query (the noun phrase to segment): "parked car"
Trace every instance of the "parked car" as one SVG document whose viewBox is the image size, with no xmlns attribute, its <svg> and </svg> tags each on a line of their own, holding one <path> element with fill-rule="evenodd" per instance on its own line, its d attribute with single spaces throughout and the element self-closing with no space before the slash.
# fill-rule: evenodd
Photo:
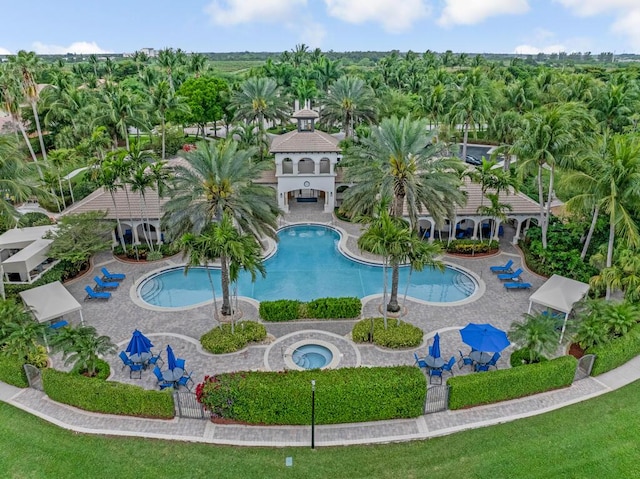
<svg viewBox="0 0 640 479">
<path fill-rule="evenodd" d="M 466 163 L 472 165 L 476 166 L 480 166 L 482 164 L 481 160 L 478 159 L 471 155 L 466 155 L 465 160 Z"/>
</svg>

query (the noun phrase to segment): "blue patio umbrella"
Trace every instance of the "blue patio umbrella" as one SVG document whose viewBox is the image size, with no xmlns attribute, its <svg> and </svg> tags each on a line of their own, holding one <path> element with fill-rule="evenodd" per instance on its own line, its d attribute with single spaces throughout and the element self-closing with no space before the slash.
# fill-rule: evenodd
<svg viewBox="0 0 640 479">
<path fill-rule="evenodd" d="M 173 351 L 170 345 L 168 345 L 167 348 L 167 366 L 169 370 L 172 370 L 176 368 L 176 359 Z"/>
<path fill-rule="evenodd" d="M 132 337 L 125 351 L 131 355 L 136 354 L 149 353 L 151 348 L 153 345 L 149 339 L 136 329 L 133 333 Z"/>
<path fill-rule="evenodd" d="M 489 324 L 480 324 L 470 323 L 460 330 L 462 341 L 476 350 L 484 352 L 500 352 L 511 344 L 505 332 Z"/>
<path fill-rule="evenodd" d="M 438 333 L 436 333 L 434 337 L 433 344 L 431 348 L 431 356 L 435 358 L 439 358 L 441 353 L 440 352 L 440 338 Z"/>
</svg>

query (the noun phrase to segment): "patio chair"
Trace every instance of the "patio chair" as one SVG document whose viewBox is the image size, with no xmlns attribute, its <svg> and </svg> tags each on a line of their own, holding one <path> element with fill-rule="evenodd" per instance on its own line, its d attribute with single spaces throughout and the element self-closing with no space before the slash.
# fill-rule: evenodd
<svg viewBox="0 0 640 479">
<path fill-rule="evenodd" d="M 107 269 L 106 267 L 102 267 L 101 270 L 103 277 L 102 279 L 106 281 L 121 281 L 125 279 L 127 275 L 120 273 L 110 273 Z"/>
<path fill-rule="evenodd" d="M 463 366 L 472 365 L 473 365 L 473 361 L 469 356 L 465 356 L 459 349 L 460 360 L 459 358 L 457 365 L 458 364 L 459 369 L 462 369 Z"/>
<path fill-rule="evenodd" d="M 176 358 L 175 364 L 176 362 L 176 367 L 184 370 L 185 368 L 185 359 L 180 358 Z"/>
<path fill-rule="evenodd" d="M 415 360 L 414 365 L 418 365 L 419 368 L 423 368 L 428 369 L 428 367 L 424 359 L 420 359 L 417 354 L 418 353 L 414 353 L 414 356 Z"/>
<path fill-rule="evenodd" d="M 504 283 L 504 287 L 508 290 L 517 289 L 529 289 L 532 287 L 531 283 L 525 282 L 510 282 L 508 283 Z"/>
<path fill-rule="evenodd" d="M 87 296 L 85 297 L 85 301 L 89 299 L 107 299 L 107 300 L 111 297 L 111 293 L 109 292 L 102 292 L 93 290 L 90 286 L 85 286 L 85 291 L 87 292 Z"/>
<path fill-rule="evenodd" d="M 190 372 L 188 375 L 186 374 L 181 377 L 178 381 L 178 387 L 182 386 L 186 387 L 190 392 L 192 388 L 188 386 L 190 382 L 192 386 L 196 384 L 195 383 L 191 377 L 192 373 L 194 372 Z"/>
<path fill-rule="evenodd" d="M 157 379 L 161 390 L 174 386 L 172 382 L 168 382 L 163 379 L 162 373 L 159 367 L 155 366 L 153 372 Z"/>
<path fill-rule="evenodd" d="M 488 368 L 489 367 L 495 367 L 497 370 L 497 363 L 501 356 L 501 353 L 497 352 L 492 356 L 491 360 L 487 363 Z"/>
<path fill-rule="evenodd" d="M 512 271 L 513 261 L 512 259 L 509 259 L 506 264 L 502 265 L 490 266 L 490 270 L 495 273 L 508 273 Z"/>
<path fill-rule="evenodd" d="M 125 351 L 121 351 L 119 354 L 119 356 L 123 363 L 123 368 L 133 364 L 129 357 L 126 355 Z"/>
<path fill-rule="evenodd" d="M 476 365 L 475 363 L 475 371 L 478 372 L 489 371 L 489 364 L 481 364 L 477 363 Z"/>
<path fill-rule="evenodd" d="M 151 351 L 151 356 L 148 360 L 147 363 L 151 365 L 157 366 L 158 362 L 163 366 L 164 362 L 159 353 L 157 355 L 152 353 Z"/>
<path fill-rule="evenodd" d="M 512 273 L 508 273 L 498 274 L 498 279 L 502 280 L 519 281 L 520 279 L 520 275 L 522 274 L 523 270 L 522 268 L 518 268 L 517 270 Z"/>
<path fill-rule="evenodd" d="M 105 282 L 98 276 L 94 276 L 94 280 L 96 283 L 96 289 L 102 290 L 109 289 L 115 289 L 119 286 L 119 282 Z"/>
<path fill-rule="evenodd" d="M 429 345 L 428 348 L 428 354 L 429 356 L 433 356 L 432 351 L 432 345 Z"/>
<path fill-rule="evenodd" d="M 453 371 L 452 369 L 455 364 L 456 360 L 455 356 L 452 356 L 447 364 L 446 364 L 442 367 L 442 371 L 445 372 L 449 372 L 453 377 Z"/>
<path fill-rule="evenodd" d="M 439 381 L 438 384 L 442 385 L 442 370 L 440 369 L 430 369 L 428 370 L 429 378 L 429 383 L 433 385 L 433 381 L 436 377 Z"/>
<path fill-rule="evenodd" d="M 128 365 L 130 369 L 130 378 L 132 378 L 132 373 L 135 372 L 139 372 L 139 377 L 136 379 L 141 379 L 143 367 L 143 364 L 138 364 L 131 362 L 132 363 Z"/>
</svg>

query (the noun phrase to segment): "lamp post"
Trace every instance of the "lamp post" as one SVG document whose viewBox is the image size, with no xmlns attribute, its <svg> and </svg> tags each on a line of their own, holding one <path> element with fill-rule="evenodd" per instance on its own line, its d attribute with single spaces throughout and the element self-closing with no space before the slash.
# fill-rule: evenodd
<svg viewBox="0 0 640 479">
<path fill-rule="evenodd" d="M 311 448 L 315 450 L 315 380 L 311 380 L 311 389 L 312 393 L 311 398 Z"/>
</svg>

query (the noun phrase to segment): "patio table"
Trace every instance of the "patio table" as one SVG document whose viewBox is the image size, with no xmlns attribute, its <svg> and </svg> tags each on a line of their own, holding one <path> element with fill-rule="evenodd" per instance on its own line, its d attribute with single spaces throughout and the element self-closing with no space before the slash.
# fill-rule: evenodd
<svg viewBox="0 0 640 479">
<path fill-rule="evenodd" d="M 426 356 L 424 359 L 426 364 L 431 368 L 435 369 L 439 369 L 443 367 L 445 363 L 445 361 L 442 357 L 435 358 L 431 356 Z"/>
<path fill-rule="evenodd" d="M 472 351 L 469 355 L 470 358 L 476 363 L 481 364 L 485 364 L 489 362 L 493 356 L 493 353 L 487 352 L 476 351 Z"/>
<path fill-rule="evenodd" d="M 136 354 L 130 354 L 129 359 L 135 364 L 142 364 L 146 367 L 147 361 L 151 358 L 151 354 L 148 352 L 142 352 L 144 353 Z"/>
<path fill-rule="evenodd" d="M 184 374 L 184 370 L 181 368 L 177 368 L 177 367 L 172 370 L 168 370 L 162 371 L 162 376 L 164 381 L 169 382 L 174 382 L 174 383 L 180 380 L 180 379 Z"/>
</svg>

